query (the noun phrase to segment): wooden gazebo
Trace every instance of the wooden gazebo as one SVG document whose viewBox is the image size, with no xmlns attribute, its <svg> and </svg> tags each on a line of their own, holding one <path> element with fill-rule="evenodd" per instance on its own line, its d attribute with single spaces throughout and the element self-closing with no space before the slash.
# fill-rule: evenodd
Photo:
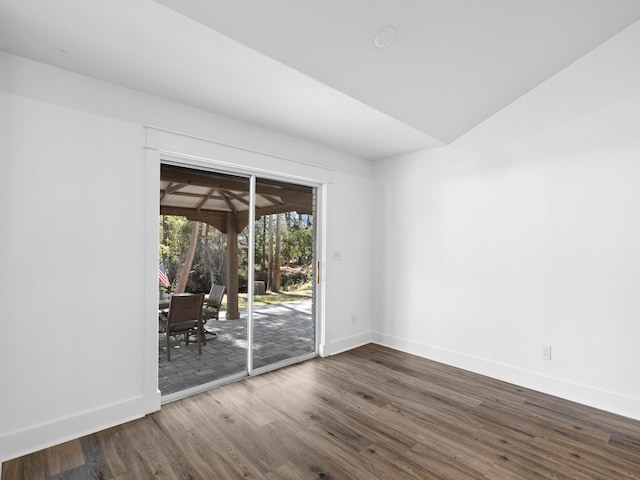
<svg viewBox="0 0 640 480">
<path fill-rule="evenodd" d="M 249 182 L 248 178 L 167 165 L 162 165 L 160 187 L 160 214 L 182 216 L 194 221 L 199 221 L 210 225 L 226 235 L 227 239 L 227 319 L 239 319 L 238 300 L 239 279 L 238 274 L 238 235 L 249 223 Z M 263 179 L 258 179 L 256 183 L 256 199 L 255 220 L 265 215 L 295 211 L 301 214 L 313 214 L 313 188 Z"/>
</svg>

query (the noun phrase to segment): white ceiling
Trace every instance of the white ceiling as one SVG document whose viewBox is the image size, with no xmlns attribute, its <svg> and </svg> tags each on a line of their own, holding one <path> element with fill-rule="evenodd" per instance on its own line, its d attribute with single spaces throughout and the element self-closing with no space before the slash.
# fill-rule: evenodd
<svg viewBox="0 0 640 480">
<path fill-rule="evenodd" d="M 367 158 L 380 158 L 449 143 L 627 26 L 640 18 L 640 0 L 324 0 L 315 2 L 296 0 L 31 0 L 0 0 L 0 49 L 12 53 L 304 139 Z M 391 24 L 398 31 L 397 42 L 383 50 L 373 44 L 377 30 Z"/>
</svg>

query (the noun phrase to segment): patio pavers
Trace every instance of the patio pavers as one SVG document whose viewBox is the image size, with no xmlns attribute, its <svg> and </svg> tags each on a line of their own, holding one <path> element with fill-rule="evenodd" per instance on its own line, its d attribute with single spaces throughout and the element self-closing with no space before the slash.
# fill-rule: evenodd
<svg viewBox="0 0 640 480">
<path fill-rule="evenodd" d="M 216 336 L 206 335 L 207 344 L 202 346 L 202 355 L 197 355 L 197 344 L 190 342 L 188 346 L 172 340 L 171 362 L 167 361 L 164 334 L 159 334 L 159 388 L 163 396 L 246 371 L 246 311 L 241 311 L 241 318 L 236 320 L 212 320 L 206 325 L 218 334 Z M 311 314 L 312 303 L 310 300 L 273 305 L 254 307 L 254 369 L 287 359 L 314 352 L 315 348 L 315 323 Z"/>
</svg>

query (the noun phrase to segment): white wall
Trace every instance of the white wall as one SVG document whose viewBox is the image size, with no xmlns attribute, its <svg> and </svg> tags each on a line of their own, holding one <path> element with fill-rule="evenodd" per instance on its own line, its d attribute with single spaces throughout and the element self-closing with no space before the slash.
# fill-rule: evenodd
<svg viewBox="0 0 640 480">
<path fill-rule="evenodd" d="M 640 235 L 640 34 L 640 22 L 615 37 L 447 147 L 379 161 L 374 168 L 376 238 L 373 251 L 384 260 L 375 264 L 374 341 L 447 363 L 640 419 Z M 552 346 L 552 361 L 540 359 L 540 346 Z"/>
<path fill-rule="evenodd" d="M 336 264 L 326 264 L 326 319 L 325 354 L 352 345 L 369 335 L 371 312 L 371 214 L 358 215 L 356 228 L 351 228 L 350 201 L 360 210 L 371 204 L 372 170 L 370 162 L 315 145 L 6 54 L 0 53 L 0 202 L 2 229 L 0 248 L 3 346 L 0 350 L 0 461 L 141 416 L 158 407 L 157 378 L 150 378 L 144 359 L 157 359 L 157 353 L 148 351 L 156 334 L 145 319 L 145 310 L 157 300 L 145 298 L 145 285 L 158 274 L 144 255 L 155 245 L 148 245 L 149 225 L 158 225 L 149 206 L 145 124 L 152 124 L 321 166 L 331 173 L 327 210 L 326 249 L 342 248 L 350 274 L 344 276 Z M 265 155 L 260 168 L 287 174 L 287 162 Z M 344 319 L 355 309 L 362 319 L 354 327 Z"/>
<path fill-rule="evenodd" d="M 326 264 L 328 271 L 326 314 L 327 341 L 323 352 L 325 355 L 334 354 L 371 342 L 372 316 L 372 304 L 374 289 L 373 268 L 375 260 L 372 250 L 373 245 L 372 183 L 368 178 L 342 172 L 335 172 L 333 183 L 328 186 L 329 205 L 327 219 L 327 231 L 332 234 L 327 243 Z M 330 214 L 339 211 L 341 215 Z"/>
</svg>

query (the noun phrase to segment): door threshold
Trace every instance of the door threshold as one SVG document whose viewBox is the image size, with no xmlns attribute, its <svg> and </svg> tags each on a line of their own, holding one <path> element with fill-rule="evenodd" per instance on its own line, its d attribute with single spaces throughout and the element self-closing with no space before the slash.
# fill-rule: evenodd
<svg viewBox="0 0 640 480">
<path fill-rule="evenodd" d="M 161 405 L 169 403 L 202 393 L 218 387 L 238 381 L 249 377 L 245 371 L 241 373 L 229 376 L 217 380 L 192 387 L 169 394 L 161 396 Z"/>
<path fill-rule="evenodd" d="M 259 375 L 314 358 L 318 356 L 317 352 L 311 352 L 311 353 L 283 360 L 277 363 L 264 366 L 253 370 L 251 374 L 244 372 L 219 379 L 166 395 L 161 395 L 161 405 L 163 405 L 195 395 L 232 383 Z"/>
</svg>

